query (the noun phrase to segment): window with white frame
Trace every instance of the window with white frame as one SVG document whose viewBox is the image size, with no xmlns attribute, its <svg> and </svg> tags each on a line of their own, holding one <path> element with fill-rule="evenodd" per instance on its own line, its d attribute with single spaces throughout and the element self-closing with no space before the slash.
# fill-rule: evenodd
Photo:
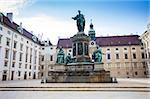
<svg viewBox="0 0 150 99">
<path fill-rule="evenodd" d="M 20 51 L 23 51 L 23 44 L 20 43 Z"/>
<path fill-rule="evenodd" d="M 9 46 L 10 46 L 10 38 L 6 38 L 6 45 Z"/>
<path fill-rule="evenodd" d="M 16 51 L 13 51 L 13 60 L 16 60 Z"/>
<path fill-rule="evenodd" d="M 110 60 L 111 58 L 111 57 L 110 53 L 105 54 L 107 55 L 107 59 Z"/>
<path fill-rule="evenodd" d="M 9 49 L 5 49 L 5 58 L 8 59 L 9 55 Z"/>
<path fill-rule="evenodd" d="M 4 66 L 7 67 L 8 65 L 8 61 L 4 61 Z"/>
<path fill-rule="evenodd" d="M 126 59 L 128 59 L 128 54 L 126 52 L 124 55 L 125 60 Z"/>
<path fill-rule="evenodd" d="M 3 29 L 0 25 L 0 31 L 4 30 Z"/>
<path fill-rule="evenodd" d="M 2 41 L 2 35 L 0 35 L 0 45 Z"/>
<path fill-rule="evenodd" d="M 14 41 L 14 47 L 16 50 L 17 46 L 17 41 Z"/>
<path fill-rule="evenodd" d="M 116 53 L 116 59 L 119 59 L 119 53 Z"/>
<path fill-rule="evenodd" d="M 23 53 L 20 52 L 20 53 L 19 61 L 23 61 L 22 60 Z"/>
</svg>

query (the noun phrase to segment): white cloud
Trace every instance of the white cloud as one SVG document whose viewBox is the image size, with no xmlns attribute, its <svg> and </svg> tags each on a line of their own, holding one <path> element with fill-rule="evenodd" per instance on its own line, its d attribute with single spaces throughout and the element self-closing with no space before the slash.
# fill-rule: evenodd
<svg viewBox="0 0 150 99">
<path fill-rule="evenodd" d="M 12 13 L 18 14 L 21 9 L 26 6 L 29 5 L 34 4 L 32 3 L 36 0 L 0 0 L 0 12 L 6 13 L 9 12 L 14 12 Z"/>
<path fill-rule="evenodd" d="M 74 35 L 77 31 L 75 23 L 73 20 L 69 19 L 65 21 L 66 20 L 62 20 L 54 18 L 54 17 L 43 14 L 39 14 L 39 15 L 28 17 L 19 17 L 15 19 L 15 23 L 16 22 L 19 24 L 21 21 L 23 24 L 23 28 L 24 28 L 29 31 L 33 31 L 33 34 L 38 35 L 38 34 L 42 34 L 43 32 L 43 39 L 45 39 L 49 38 L 50 40 L 53 44 L 57 44 L 58 38 L 61 37 L 59 38 L 64 38 L 68 37 L 68 38 Z"/>
</svg>

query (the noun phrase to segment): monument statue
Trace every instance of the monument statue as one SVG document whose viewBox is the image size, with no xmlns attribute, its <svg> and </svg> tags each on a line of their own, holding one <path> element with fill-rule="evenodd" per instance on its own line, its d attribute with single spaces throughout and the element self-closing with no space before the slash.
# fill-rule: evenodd
<svg viewBox="0 0 150 99">
<path fill-rule="evenodd" d="M 72 63 L 72 59 L 70 53 L 66 56 L 65 62 L 66 64 L 71 63 Z"/>
<path fill-rule="evenodd" d="M 97 47 L 97 50 L 93 52 L 92 58 L 94 61 L 95 62 L 101 62 L 102 60 L 102 53 L 101 48 Z"/>
<path fill-rule="evenodd" d="M 65 56 L 64 52 L 62 48 L 60 48 L 58 54 L 57 55 L 57 59 L 56 63 L 61 64 L 65 63 L 64 62 L 64 56 Z"/>
<path fill-rule="evenodd" d="M 72 19 L 77 20 L 77 24 L 78 32 L 84 32 L 85 23 L 85 19 L 83 13 L 82 15 L 80 10 L 78 10 L 78 12 L 79 14 L 74 17 L 72 17 Z"/>
</svg>

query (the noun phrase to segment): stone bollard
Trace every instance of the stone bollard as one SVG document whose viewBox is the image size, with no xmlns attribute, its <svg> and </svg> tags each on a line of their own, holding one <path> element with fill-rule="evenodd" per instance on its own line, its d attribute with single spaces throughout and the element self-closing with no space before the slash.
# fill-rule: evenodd
<svg viewBox="0 0 150 99">
<path fill-rule="evenodd" d="M 117 81 L 116 77 L 114 77 L 113 82 L 116 83 L 117 83 Z"/>
</svg>

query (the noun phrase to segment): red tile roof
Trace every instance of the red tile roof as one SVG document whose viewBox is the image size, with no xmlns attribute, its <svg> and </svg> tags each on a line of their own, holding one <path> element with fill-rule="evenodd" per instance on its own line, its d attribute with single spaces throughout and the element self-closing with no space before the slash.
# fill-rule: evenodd
<svg viewBox="0 0 150 99">
<path fill-rule="evenodd" d="M 140 40 L 138 35 L 127 35 L 123 36 L 112 36 L 100 37 L 96 37 L 96 41 L 97 45 L 102 46 L 121 46 L 136 45 L 140 45 L 141 44 L 141 40 Z M 60 39 L 58 40 L 57 47 L 61 47 L 60 46 L 64 48 L 71 48 L 72 46 L 72 42 L 70 38 L 63 38 L 65 39 Z"/>
</svg>

